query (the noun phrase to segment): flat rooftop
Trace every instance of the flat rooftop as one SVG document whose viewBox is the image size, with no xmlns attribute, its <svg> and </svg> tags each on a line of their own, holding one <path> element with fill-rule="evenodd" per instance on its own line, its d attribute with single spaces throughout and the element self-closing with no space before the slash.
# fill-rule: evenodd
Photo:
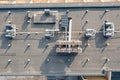
<svg viewBox="0 0 120 80">
<path fill-rule="evenodd" d="M 46 4 L 48 5 L 44 4 L 41 5 L 37 4 L 33 4 L 25 5 L 27 4 L 19 5 L 0 5 L 0 25 L 1 23 L 0 36 L 0 75 L 104 75 L 104 71 L 119 71 L 120 69 L 120 63 L 119 65 L 120 57 L 119 53 L 120 51 L 120 46 L 119 42 L 120 36 L 119 34 L 120 28 L 119 29 L 120 23 L 120 16 L 119 3 L 106 3 L 102 5 L 98 3 L 88 3 L 81 5 L 79 3 L 69 4 L 64 4 L 60 3 L 62 4 Z M 78 40 L 82 41 L 82 46 L 81 44 L 82 51 L 81 53 L 73 54 L 68 54 L 60 53 L 60 54 L 56 52 L 56 41 L 64 38 L 65 34 L 63 34 L 61 30 L 50 39 L 49 40 L 45 39 L 44 35 L 46 29 L 55 29 L 57 26 L 59 29 L 59 22 L 61 19 L 61 15 L 65 14 L 68 9 L 69 11 L 68 16 L 72 18 L 72 40 Z M 57 14 L 56 16 L 57 16 L 56 24 L 34 24 L 32 19 L 33 19 L 34 14 L 35 14 L 46 9 L 46 7 Z M 112 38 L 108 39 L 104 38 L 101 32 L 100 32 L 103 25 L 106 20 L 107 20 L 114 23 L 116 32 L 114 36 Z M 17 30 L 17 34 L 15 38 L 11 40 L 5 37 L 5 25 L 9 22 L 10 22 L 15 25 Z M 89 28 L 94 29 L 97 31 L 96 36 L 88 40 L 84 38 L 84 30 Z M 30 20 L 26 18 L 26 16 L 29 11 L 31 18 Z M 105 47 L 105 43 L 109 43 L 109 46 Z M 88 14 L 85 14 L 86 10 L 88 10 Z M 103 13 L 106 11 L 104 10 L 110 10 L 106 13 Z M 109 59 L 107 63 L 105 63 L 107 58 L 108 59 Z M 64 5 L 61 7 L 60 9 L 60 5 Z M 87 46 L 86 48 L 86 44 L 90 44 Z M 89 59 L 87 63 L 86 59 Z M 30 63 L 25 63 L 28 61 Z M 87 20 L 87 25 L 86 23 Z"/>
</svg>

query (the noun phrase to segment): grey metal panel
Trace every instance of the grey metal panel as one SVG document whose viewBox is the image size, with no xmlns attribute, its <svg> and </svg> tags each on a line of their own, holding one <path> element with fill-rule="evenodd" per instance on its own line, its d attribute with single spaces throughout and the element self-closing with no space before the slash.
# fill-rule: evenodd
<svg viewBox="0 0 120 80">
<path fill-rule="evenodd" d="M 61 18 L 61 27 L 65 27 L 63 28 L 68 27 L 68 15 L 66 14 L 64 15 L 62 15 Z"/>
<path fill-rule="evenodd" d="M 113 71 L 111 80 L 120 80 L 120 72 L 114 72 Z"/>
</svg>

